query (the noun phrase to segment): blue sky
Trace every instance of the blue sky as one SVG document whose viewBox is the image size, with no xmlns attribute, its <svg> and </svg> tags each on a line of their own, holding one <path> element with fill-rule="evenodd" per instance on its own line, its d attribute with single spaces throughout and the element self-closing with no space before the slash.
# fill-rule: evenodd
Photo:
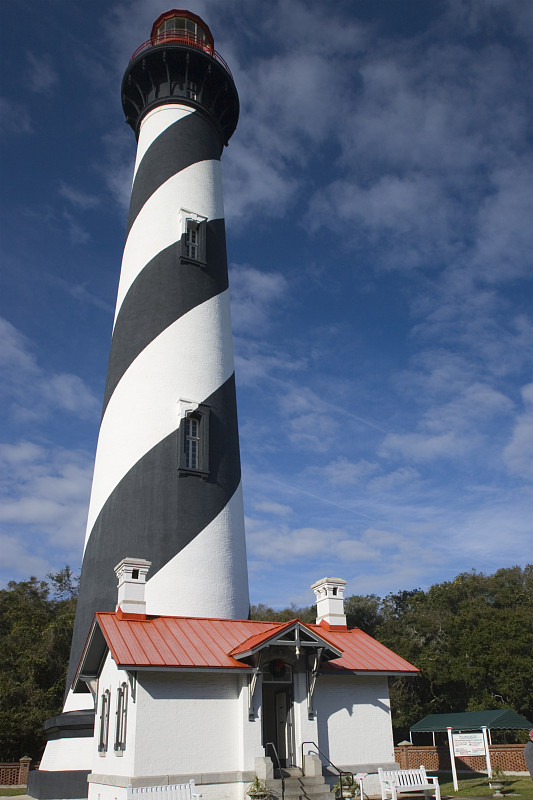
<svg viewBox="0 0 533 800">
<path fill-rule="evenodd" d="M 241 119 L 223 161 L 251 600 L 279 606 L 312 603 L 311 583 L 328 574 L 348 579 L 347 594 L 385 593 L 439 583 L 472 568 L 486 572 L 531 561 L 533 506 L 533 194 L 531 71 L 533 3 L 522 0 L 304 0 L 189 0 L 187 7 L 205 19 L 233 73 L 241 98 Z M 120 101 L 120 81 L 130 55 L 149 35 L 153 20 L 168 7 L 152 0 L 43 0 L 36 4 L 12 0 L 2 5 L 1 162 L 2 175 L 0 313 L 0 581 L 19 580 L 80 562 L 125 228 L 136 138 L 124 122 Z"/>
</svg>

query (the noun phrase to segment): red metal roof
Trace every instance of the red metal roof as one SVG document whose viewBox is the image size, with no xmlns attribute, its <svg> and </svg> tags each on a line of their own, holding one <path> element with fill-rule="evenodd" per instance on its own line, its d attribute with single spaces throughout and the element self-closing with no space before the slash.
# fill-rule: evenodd
<svg viewBox="0 0 533 800">
<path fill-rule="evenodd" d="M 340 658 L 331 660 L 322 665 L 321 670 L 325 672 L 336 672 L 353 671 L 418 673 L 418 669 L 357 627 L 342 631 L 327 629 L 327 640 L 344 652 Z M 319 625 L 307 626 L 312 630 L 321 632 L 323 628 Z"/>
<path fill-rule="evenodd" d="M 283 623 L 271 623 L 269 628 L 264 629 L 260 631 L 254 630 L 248 638 L 240 642 L 230 651 L 231 655 L 239 655 L 245 652 L 252 650 L 280 633 L 294 624 L 295 620 L 293 620 Z"/>
<path fill-rule="evenodd" d="M 164 616 L 130 619 L 110 613 L 96 613 L 95 617 L 117 666 L 143 668 L 141 667 L 249 669 L 250 665 L 238 660 L 237 655 L 252 650 L 296 622 L 284 623 L 238 620 Z M 329 630 L 320 625 L 305 625 L 300 622 L 301 626 L 340 650 L 343 656 L 322 664 L 322 671 L 341 673 L 349 671 L 417 673 L 417 669 L 359 629 Z"/>
<path fill-rule="evenodd" d="M 274 623 L 239 620 L 160 616 L 143 619 L 120 619 L 115 612 L 95 614 L 96 619 L 101 628 L 114 660 L 120 666 L 148 667 L 152 666 L 216 668 L 248 668 L 247 664 L 238 661 L 228 654 L 234 647 L 252 634 L 279 627 Z"/>
</svg>

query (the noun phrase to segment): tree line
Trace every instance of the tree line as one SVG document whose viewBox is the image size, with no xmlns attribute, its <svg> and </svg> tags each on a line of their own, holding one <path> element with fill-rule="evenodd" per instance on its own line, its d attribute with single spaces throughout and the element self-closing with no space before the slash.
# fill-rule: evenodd
<svg viewBox="0 0 533 800">
<path fill-rule="evenodd" d="M 359 627 L 419 668 L 420 676 L 391 678 L 391 709 L 396 742 L 405 738 L 411 725 L 427 714 L 502 708 L 510 708 L 533 720 L 533 565 L 501 569 L 490 576 L 474 571 L 462 573 L 452 581 L 434 585 L 427 590 L 418 589 L 401 591 L 382 598 L 376 595 L 353 595 L 344 600 L 348 625 Z M 70 569 L 66 568 L 44 581 L 32 577 L 28 581 L 12 582 L 0 592 L 0 761 L 16 760 L 24 754 L 38 760 L 44 747 L 42 722 L 61 711 L 76 603 L 77 583 Z M 286 621 L 296 617 L 307 623 L 315 622 L 316 607 L 291 607 L 278 611 L 263 604 L 251 606 L 252 619 Z"/>
<path fill-rule="evenodd" d="M 0 591 L 0 761 L 8 762 L 18 760 L 23 754 L 39 760 L 45 744 L 42 728 L 43 721 L 59 713 L 62 707 L 77 597 L 77 580 L 67 565 L 64 570 L 48 576 L 48 580 L 38 580 L 33 577 L 26 581 L 9 583 L 7 588 Z"/>
</svg>

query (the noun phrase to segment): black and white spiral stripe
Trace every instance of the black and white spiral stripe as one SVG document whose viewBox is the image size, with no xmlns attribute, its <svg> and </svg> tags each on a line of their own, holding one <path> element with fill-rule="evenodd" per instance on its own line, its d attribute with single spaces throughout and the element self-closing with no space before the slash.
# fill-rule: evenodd
<svg viewBox="0 0 533 800">
<path fill-rule="evenodd" d="M 76 667 L 94 610 L 114 610 L 116 603 L 116 581 L 113 568 L 125 556 L 146 558 L 152 562 L 146 592 L 148 613 L 247 618 L 249 606 L 226 251 L 220 164 L 221 142 L 216 130 L 203 114 L 184 105 L 167 104 L 148 112 L 141 126 L 125 248 L 123 258 L 90 505 L 77 616 L 71 655 L 71 671 Z M 195 476 L 178 477 L 179 399 L 205 404 L 210 408 L 209 438 L 210 472 L 208 481 Z M 179 262 L 180 209 L 187 209 L 206 219 L 207 267 Z"/>
</svg>

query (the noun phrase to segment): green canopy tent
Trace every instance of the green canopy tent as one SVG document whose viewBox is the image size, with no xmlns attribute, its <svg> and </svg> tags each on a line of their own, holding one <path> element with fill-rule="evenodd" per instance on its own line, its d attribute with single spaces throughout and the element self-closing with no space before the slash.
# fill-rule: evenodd
<svg viewBox="0 0 533 800">
<path fill-rule="evenodd" d="M 469 753 L 468 747 L 472 748 L 470 754 L 485 754 L 487 769 L 489 777 L 492 773 L 488 747 L 491 729 L 533 729 L 533 723 L 510 709 L 480 711 L 439 714 L 430 714 L 410 727 L 410 738 L 412 743 L 412 732 L 433 732 L 433 743 L 435 744 L 434 733 L 438 731 L 447 731 L 455 792 L 458 790 L 455 762 L 455 755 L 465 755 Z M 476 740 L 476 734 L 461 736 L 473 731 L 480 731 L 480 741 Z M 467 747 L 465 751 L 459 753 L 459 746 Z M 459 742 L 461 738 L 466 739 L 470 738 L 470 742 Z"/>
<path fill-rule="evenodd" d="M 468 712 L 437 714 L 430 714 L 410 727 L 410 735 L 414 732 L 430 732 L 447 731 L 449 727 L 454 731 L 460 732 L 479 731 L 483 728 L 492 729 L 531 729 L 533 725 L 529 720 L 510 709 L 499 709 Z"/>
</svg>

